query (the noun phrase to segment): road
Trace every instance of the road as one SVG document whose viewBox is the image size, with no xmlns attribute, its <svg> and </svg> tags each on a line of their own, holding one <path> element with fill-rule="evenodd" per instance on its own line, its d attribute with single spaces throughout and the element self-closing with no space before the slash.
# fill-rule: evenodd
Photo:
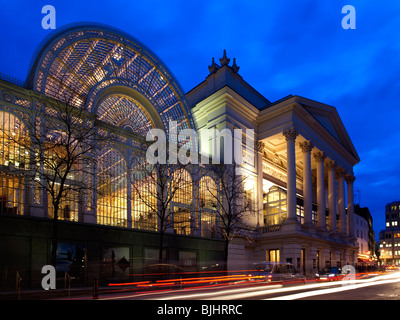
<svg viewBox="0 0 400 320">
<path fill-rule="evenodd" d="M 312 282 L 304 284 L 289 285 L 275 284 L 243 284 L 229 285 L 218 287 L 208 287 L 189 289 L 185 289 L 151 292 L 128 292 L 120 294 L 111 294 L 99 296 L 99 300 L 160 300 L 164 301 L 183 300 L 288 300 L 400 300 L 400 272 L 394 272 L 386 274 L 370 276 L 366 278 L 348 281 L 326 282 L 318 283 Z"/>
</svg>

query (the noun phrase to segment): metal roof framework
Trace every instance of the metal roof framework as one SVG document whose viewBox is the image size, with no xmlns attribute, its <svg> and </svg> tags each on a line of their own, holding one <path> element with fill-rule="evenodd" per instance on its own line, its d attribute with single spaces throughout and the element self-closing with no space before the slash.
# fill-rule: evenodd
<svg viewBox="0 0 400 320">
<path fill-rule="evenodd" d="M 143 44 L 128 34 L 113 27 L 94 23 L 74 23 L 57 29 L 42 41 L 32 58 L 25 86 L 31 89 L 58 100 L 87 110 L 96 114 L 98 118 L 110 123 L 144 135 L 150 128 L 162 125 L 164 131 L 168 134 L 169 121 L 178 121 L 177 131 L 188 128 L 195 128 L 193 120 L 181 86 L 163 62 L 149 49 Z M 118 88 L 125 87 L 134 92 L 135 96 L 126 93 L 112 92 L 113 87 Z M 146 104 L 135 98 L 136 94 L 145 98 Z M 107 92 L 106 98 L 103 92 Z"/>
</svg>

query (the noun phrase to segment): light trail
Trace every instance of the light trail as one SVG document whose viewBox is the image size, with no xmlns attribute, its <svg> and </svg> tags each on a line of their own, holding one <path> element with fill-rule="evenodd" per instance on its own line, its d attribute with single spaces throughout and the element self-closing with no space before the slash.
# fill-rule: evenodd
<svg viewBox="0 0 400 320">
<path fill-rule="evenodd" d="M 305 292 L 283 296 L 276 297 L 263 300 L 293 300 L 305 298 L 318 295 L 328 294 L 358 289 L 365 287 L 393 283 L 400 282 L 400 275 L 396 273 L 391 275 L 379 276 L 377 278 L 369 279 L 352 280 L 350 284 L 343 284 L 342 287 L 326 289 L 322 289 L 313 291 Z"/>
<path fill-rule="evenodd" d="M 189 292 L 196 292 L 196 294 L 193 294 L 193 297 L 200 295 L 208 296 L 221 294 L 221 292 L 231 292 L 242 291 L 261 290 L 266 287 L 282 287 L 282 285 L 262 285 L 262 288 L 250 288 L 232 289 L 232 285 L 226 284 L 219 285 L 210 285 L 201 287 L 197 287 L 181 289 L 177 290 L 169 289 L 157 290 L 146 292 L 136 292 L 132 294 L 128 295 L 123 294 L 118 296 L 113 295 L 109 296 L 104 296 L 98 300 L 112 300 L 116 299 L 143 298 L 150 296 L 147 300 L 167 300 L 180 299 L 180 296 L 175 295 L 185 291 L 186 294 L 181 296 L 187 297 L 190 296 Z M 208 291 L 217 288 L 230 288 L 223 291 L 216 291 L 204 293 L 200 293 L 199 291 Z M 158 294 L 166 294 L 159 298 L 154 298 L 154 295 Z M 170 297 L 164 296 L 173 292 L 174 296 Z M 112 294 L 112 292 L 109 293 Z"/>
<path fill-rule="evenodd" d="M 280 288 L 283 286 L 281 285 L 269 285 L 266 287 L 271 288 L 266 290 L 264 285 L 262 288 L 256 288 L 252 287 L 252 288 L 230 289 L 223 291 L 214 292 L 208 293 L 199 293 L 187 295 L 183 295 L 167 297 L 160 298 L 154 300 L 173 300 L 177 299 L 188 300 L 198 298 L 203 298 L 213 296 L 217 296 L 216 299 L 221 300 L 219 299 L 224 299 L 222 295 L 227 293 L 231 294 L 234 292 L 245 292 L 250 291 L 253 293 L 261 291 L 262 292 L 270 290 L 273 290 L 273 288 Z M 252 293 L 247 293 L 247 295 L 251 294 Z"/>
<path fill-rule="evenodd" d="M 100 300 L 119 299 L 130 299 L 128 298 L 155 300 L 237 300 L 244 299 L 281 300 L 294 300 L 314 296 L 362 288 L 364 287 L 390 283 L 400 282 L 400 273 L 395 272 L 383 275 L 376 275 L 375 277 L 367 279 L 355 279 L 344 281 L 338 281 L 317 283 L 313 283 L 284 287 L 280 284 L 275 285 L 271 284 L 265 285 L 260 285 L 242 288 L 230 288 L 228 286 L 223 290 L 209 292 L 214 288 L 208 286 L 203 288 L 183 289 L 172 292 L 167 291 L 140 293 L 116 297 L 105 297 Z M 265 298 L 264 296 L 274 294 L 287 294 L 277 297 Z M 307 292 L 292 293 L 296 291 L 305 291 Z M 154 296 L 160 294 L 162 296 Z"/>
<path fill-rule="evenodd" d="M 364 279 L 344 281 L 338 281 L 319 283 L 306 284 L 302 285 L 285 287 L 281 285 L 274 286 L 270 285 L 257 288 L 250 288 L 234 289 L 208 293 L 200 293 L 181 295 L 176 295 L 168 297 L 161 297 L 154 300 L 188 300 L 192 299 L 207 300 L 238 300 L 247 298 L 254 298 L 258 296 L 277 294 L 296 291 L 311 290 L 311 291 L 295 294 L 271 298 L 270 299 L 284 300 L 299 299 L 304 297 L 337 292 L 361 288 L 367 286 L 383 284 L 387 283 L 400 282 L 400 273 L 383 275 L 368 279 Z M 324 287 L 341 286 L 338 288 L 331 288 L 323 289 Z"/>
</svg>

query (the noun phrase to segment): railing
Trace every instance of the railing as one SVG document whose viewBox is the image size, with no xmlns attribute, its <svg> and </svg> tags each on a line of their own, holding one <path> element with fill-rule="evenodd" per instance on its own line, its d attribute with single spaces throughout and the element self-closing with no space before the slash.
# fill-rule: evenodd
<svg viewBox="0 0 400 320">
<path fill-rule="evenodd" d="M 21 87 L 24 87 L 25 82 L 21 80 L 6 74 L 0 72 L 0 79 L 4 80 L 13 84 L 17 85 Z"/>
<path fill-rule="evenodd" d="M 264 233 L 279 232 L 280 230 L 281 225 L 280 224 L 279 225 L 275 225 L 263 226 L 261 229 L 263 234 Z"/>
</svg>

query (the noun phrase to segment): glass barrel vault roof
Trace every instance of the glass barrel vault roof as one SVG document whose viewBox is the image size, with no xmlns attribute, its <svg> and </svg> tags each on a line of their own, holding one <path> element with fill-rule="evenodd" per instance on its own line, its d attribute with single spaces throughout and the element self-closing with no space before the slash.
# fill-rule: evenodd
<svg viewBox="0 0 400 320">
<path fill-rule="evenodd" d="M 185 128 L 194 128 L 193 121 L 182 90 L 179 84 L 169 70 L 159 58 L 145 46 L 128 34 L 111 27 L 97 24 L 85 23 L 68 25 L 58 29 L 47 37 L 38 48 L 33 56 L 27 82 L 29 88 L 61 101 L 83 108 L 102 116 L 102 108 L 94 105 L 96 95 L 106 88 L 117 85 L 127 86 L 134 89 L 145 97 L 151 104 L 159 115 L 166 131 L 168 130 L 168 120 L 177 120 L 179 125 L 178 131 Z M 137 108 L 139 104 L 128 98 L 123 98 L 116 104 L 121 106 L 111 111 L 117 113 L 123 111 L 119 114 L 108 114 L 105 121 L 112 119 L 112 124 L 118 124 L 115 119 L 129 115 L 133 123 L 128 125 L 135 131 L 144 133 L 143 126 L 152 126 L 151 119 L 145 123 L 149 116 L 144 109 Z M 135 123 L 134 114 L 139 117 Z M 107 103 L 113 103 L 112 99 L 108 99 Z M 128 112 L 129 107 L 133 108 Z"/>
</svg>

